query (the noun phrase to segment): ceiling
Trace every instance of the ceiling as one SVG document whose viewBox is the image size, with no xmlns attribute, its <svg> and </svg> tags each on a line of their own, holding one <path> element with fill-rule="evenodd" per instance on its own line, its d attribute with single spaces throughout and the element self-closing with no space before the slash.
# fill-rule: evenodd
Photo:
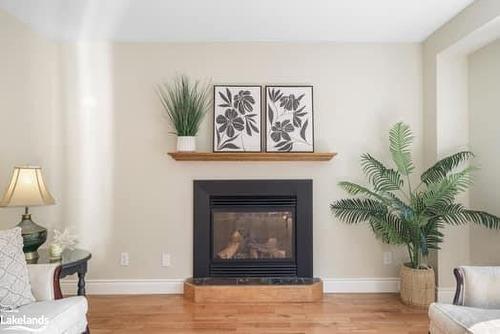
<svg viewBox="0 0 500 334">
<path fill-rule="evenodd" d="M 310 42 L 323 41 L 346 42 L 418 42 L 424 40 L 434 31 L 470 4 L 474 0 L 0 0 L 0 7 L 37 31 L 55 40 L 70 40 L 89 39 L 123 41 L 164 41 L 187 42 L 230 41 L 269 41 Z"/>
</svg>

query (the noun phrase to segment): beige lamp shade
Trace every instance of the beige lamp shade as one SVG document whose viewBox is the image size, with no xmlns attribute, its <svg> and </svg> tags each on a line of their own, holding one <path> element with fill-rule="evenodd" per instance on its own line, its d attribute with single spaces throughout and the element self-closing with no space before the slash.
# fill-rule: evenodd
<svg viewBox="0 0 500 334">
<path fill-rule="evenodd" d="M 26 207 L 48 205 L 55 203 L 54 199 L 47 189 L 44 183 L 40 167 L 32 166 L 16 166 L 13 171 L 10 183 L 3 196 L 0 202 L 0 207 Z"/>
</svg>

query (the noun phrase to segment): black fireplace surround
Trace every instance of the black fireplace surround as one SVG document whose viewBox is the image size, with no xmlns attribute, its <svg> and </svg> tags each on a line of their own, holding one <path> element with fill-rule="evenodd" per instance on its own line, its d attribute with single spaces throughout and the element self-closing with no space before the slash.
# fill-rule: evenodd
<svg viewBox="0 0 500 334">
<path fill-rule="evenodd" d="M 195 180 L 194 185 L 194 279 L 223 278 L 308 279 L 313 278 L 313 259 L 312 180 Z"/>
</svg>

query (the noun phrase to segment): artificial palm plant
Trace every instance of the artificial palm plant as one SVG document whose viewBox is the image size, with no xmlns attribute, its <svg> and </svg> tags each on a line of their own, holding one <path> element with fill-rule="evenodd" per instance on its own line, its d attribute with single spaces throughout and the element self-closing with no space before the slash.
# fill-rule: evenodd
<svg viewBox="0 0 500 334">
<path fill-rule="evenodd" d="M 364 222 L 368 223 L 377 237 L 386 243 L 407 246 L 411 268 L 418 269 L 425 268 L 423 260 L 431 249 L 439 249 L 439 245 L 443 240 L 443 235 L 440 230 L 446 224 L 459 225 L 471 222 L 491 228 L 500 228 L 500 218 L 486 212 L 467 209 L 462 204 L 456 203 L 456 197 L 471 185 L 471 173 L 474 167 L 464 166 L 465 162 L 474 156 L 472 152 L 462 151 L 447 157 L 437 162 L 420 176 L 420 183 L 414 188 L 409 177 L 415 169 L 411 156 L 410 147 L 414 138 L 408 125 L 400 122 L 392 127 L 389 134 L 390 150 L 395 168 L 389 168 L 369 154 L 363 154 L 360 162 L 371 186 L 367 187 L 350 182 L 340 182 L 339 185 L 349 194 L 358 197 L 338 200 L 330 206 L 335 216 L 344 222 L 352 224 Z"/>
</svg>

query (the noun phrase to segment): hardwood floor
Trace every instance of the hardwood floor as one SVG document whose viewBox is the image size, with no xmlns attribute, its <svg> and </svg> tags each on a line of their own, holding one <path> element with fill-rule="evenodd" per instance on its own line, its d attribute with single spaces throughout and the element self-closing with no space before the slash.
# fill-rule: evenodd
<svg viewBox="0 0 500 334">
<path fill-rule="evenodd" d="M 425 334 L 428 330 L 428 320 L 426 310 L 413 309 L 403 305 L 395 294 L 327 294 L 320 303 L 289 303 L 241 304 L 195 304 L 185 300 L 182 295 L 100 296 L 89 296 L 89 321 L 92 334 L 122 333 L 209 334 L 215 333 L 256 334 L 307 334 L 344 333 Z"/>
</svg>

